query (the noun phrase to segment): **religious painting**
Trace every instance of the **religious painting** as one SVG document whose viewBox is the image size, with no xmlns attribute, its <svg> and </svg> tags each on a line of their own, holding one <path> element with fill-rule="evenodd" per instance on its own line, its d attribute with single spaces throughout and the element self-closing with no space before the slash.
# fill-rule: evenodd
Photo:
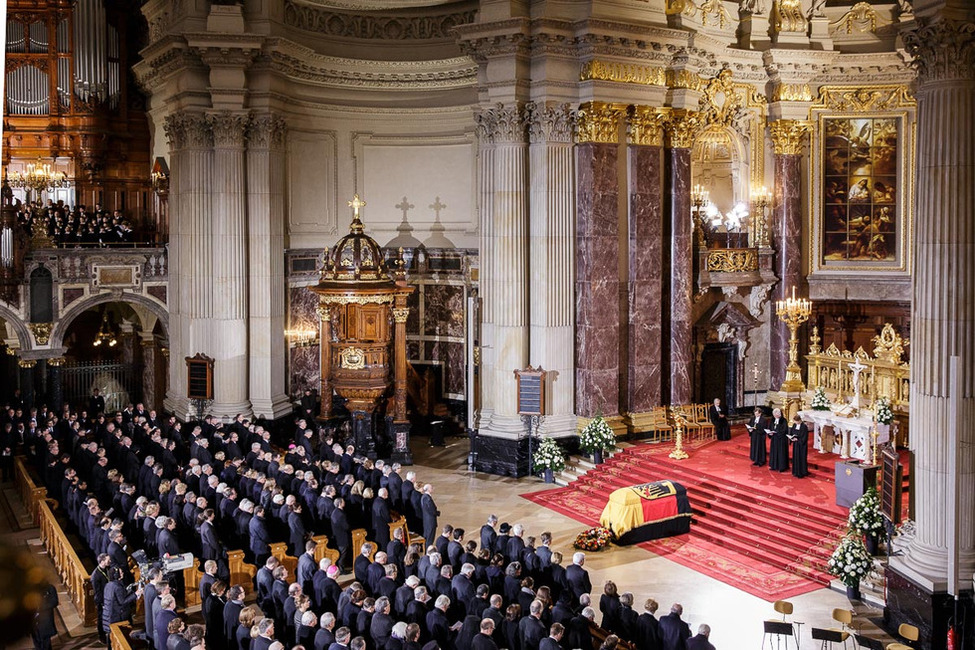
<svg viewBox="0 0 975 650">
<path fill-rule="evenodd" d="M 903 198 L 900 192 L 899 169 L 901 119 L 897 117 L 860 116 L 854 117 L 824 117 L 822 123 L 821 207 L 822 211 L 821 267 L 895 266 L 903 253 L 898 248 Z"/>
</svg>

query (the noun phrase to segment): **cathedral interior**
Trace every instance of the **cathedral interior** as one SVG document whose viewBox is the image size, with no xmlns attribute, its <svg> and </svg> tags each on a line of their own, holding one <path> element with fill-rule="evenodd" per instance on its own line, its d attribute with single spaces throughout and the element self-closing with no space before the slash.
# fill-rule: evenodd
<svg viewBox="0 0 975 650">
<path fill-rule="evenodd" d="M 601 415 L 620 440 L 639 440 L 667 408 L 722 400 L 729 412 L 746 418 L 755 406 L 803 410 L 819 385 L 843 398 L 858 388 L 846 362 L 865 361 L 864 399 L 889 398 L 897 415 L 894 442 L 910 451 L 912 542 L 886 566 L 884 628 L 910 623 L 921 628 L 920 648 L 945 648 L 947 629 L 959 606 L 971 641 L 975 531 L 975 351 L 975 6 L 962 0 L 6 0 L 2 165 L 5 181 L 0 239 L 0 398 L 18 395 L 28 404 L 84 403 L 97 385 L 112 411 L 134 402 L 188 421 L 205 412 L 228 423 L 238 415 L 289 428 L 302 395 L 319 396 L 319 416 L 366 412 L 363 438 L 409 457 L 402 433 L 411 429 L 414 447 L 434 422 L 471 449 L 462 462 L 485 475 L 519 478 L 529 473 L 530 453 L 515 370 L 545 369 L 537 434 L 574 450 L 584 424 Z M 372 298 L 343 299 L 339 316 L 325 286 L 341 276 L 360 286 L 380 267 L 396 278 L 378 316 L 384 335 L 374 354 L 399 360 L 367 407 L 354 406 L 366 389 L 338 390 L 329 371 L 380 358 L 341 345 Z M 213 390 L 194 393 L 191 359 L 207 359 Z"/>
</svg>

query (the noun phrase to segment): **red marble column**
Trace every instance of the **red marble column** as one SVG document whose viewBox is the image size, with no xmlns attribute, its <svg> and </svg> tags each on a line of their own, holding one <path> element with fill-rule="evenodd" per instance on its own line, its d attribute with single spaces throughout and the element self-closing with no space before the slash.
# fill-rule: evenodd
<svg viewBox="0 0 975 650">
<path fill-rule="evenodd" d="M 801 163 L 802 144 L 807 127 L 805 122 L 790 120 L 779 120 L 769 125 L 774 147 L 774 188 L 772 238 L 776 253 L 774 270 L 779 282 L 775 285 L 772 298 L 773 302 L 791 295 L 792 287 L 799 287 L 801 280 Z M 788 360 L 790 332 L 787 326 L 773 314 L 771 326 L 770 349 L 770 390 L 778 390 L 785 379 Z"/>
<path fill-rule="evenodd" d="M 591 417 L 599 413 L 608 416 L 618 415 L 620 398 L 619 373 L 620 320 L 619 299 L 619 258 L 620 252 L 618 206 L 619 183 L 618 172 L 618 146 L 614 143 L 587 142 L 576 146 L 577 201 L 576 216 L 576 415 Z"/>
<path fill-rule="evenodd" d="M 625 408 L 629 413 L 645 413 L 661 403 L 661 319 L 662 297 L 661 293 L 662 227 L 661 147 L 633 144 L 628 149 L 629 217 L 628 288 L 628 360 Z"/>
</svg>

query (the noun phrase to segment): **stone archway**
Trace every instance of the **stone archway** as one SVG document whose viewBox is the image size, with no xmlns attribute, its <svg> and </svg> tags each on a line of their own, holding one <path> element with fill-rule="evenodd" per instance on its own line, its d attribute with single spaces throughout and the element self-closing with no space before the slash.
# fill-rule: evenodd
<svg viewBox="0 0 975 650">
<path fill-rule="evenodd" d="M 31 338 L 26 324 L 20 316 L 2 303 L 0 303 L 0 318 L 10 326 L 16 334 L 19 344 L 20 350 L 29 350 L 31 347 Z"/>
<path fill-rule="evenodd" d="M 73 321 L 81 314 L 94 307 L 107 303 L 119 302 L 142 308 L 134 310 L 141 317 L 142 309 L 147 310 L 158 319 L 167 335 L 169 331 L 169 318 L 168 311 L 158 303 L 148 298 L 137 294 L 123 292 L 121 293 L 104 293 L 90 296 L 75 303 L 59 318 L 55 327 L 51 334 L 50 342 L 51 348 L 59 348 L 63 346 L 63 339 Z M 141 323 L 139 325 L 149 325 Z"/>
</svg>

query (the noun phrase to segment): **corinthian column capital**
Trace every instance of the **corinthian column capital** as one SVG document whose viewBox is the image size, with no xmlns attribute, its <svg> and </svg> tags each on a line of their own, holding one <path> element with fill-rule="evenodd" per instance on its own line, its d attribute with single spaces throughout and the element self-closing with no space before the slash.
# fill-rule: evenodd
<svg viewBox="0 0 975 650">
<path fill-rule="evenodd" d="M 530 142 L 553 142 L 572 143 L 573 130 L 576 123 L 576 113 L 567 103 L 549 106 L 529 102 L 525 107 L 527 117 Z"/>
<path fill-rule="evenodd" d="M 274 114 L 253 116 L 249 123 L 246 136 L 250 148 L 269 149 L 283 147 L 287 129 L 287 122 L 279 116 Z"/>
<path fill-rule="evenodd" d="M 619 126 L 626 114 L 626 106 L 621 104 L 594 101 L 585 103 L 581 106 L 578 112 L 578 126 L 576 139 L 577 143 L 619 143 Z"/>
<path fill-rule="evenodd" d="M 213 143 L 213 133 L 206 116 L 200 113 L 190 113 L 183 111 L 178 111 L 167 116 L 164 121 L 164 130 L 171 149 L 176 150 L 191 148 L 211 148 Z"/>
<path fill-rule="evenodd" d="M 668 111 L 662 108 L 647 106 L 634 106 L 628 120 L 628 143 L 636 145 L 662 146 L 664 130 L 668 117 Z"/>
<path fill-rule="evenodd" d="M 499 103 L 494 106 L 483 110 L 475 116 L 476 133 L 479 140 L 486 143 L 522 143 L 526 141 L 527 125 L 527 113 L 522 103 L 506 104 Z"/>
<path fill-rule="evenodd" d="M 694 141 L 704 121 L 701 113 L 685 109 L 680 109 L 672 112 L 666 123 L 666 131 L 669 147 L 677 149 L 689 149 L 693 147 Z"/>
<path fill-rule="evenodd" d="M 920 85 L 926 81 L 969 80 L 975 78 L 975 22 L 942 18 L 936 22 L 926 18 L 916 18 L 916 28 L 903 33 L 903 39 L 907 50 L 913 57 L 912 65 L 918 70 Z"/>
<path fill-rule="evenodd" d="M 780 155 L 798 155 L 802 153 L 804 137 L 807 131 L 812 127 L 808 121 L 780 119 L 769 123 L 770 135 L 773 143 L 774 153 Z"/>
<path fill-rule="evenodd" d="M 218 148 L 243 148 L 249 120 L 246 114 L 225 111 L 223 112 L 209 114 L 207 118 L 212 130 L 214 146 Z"/>
</svg>

